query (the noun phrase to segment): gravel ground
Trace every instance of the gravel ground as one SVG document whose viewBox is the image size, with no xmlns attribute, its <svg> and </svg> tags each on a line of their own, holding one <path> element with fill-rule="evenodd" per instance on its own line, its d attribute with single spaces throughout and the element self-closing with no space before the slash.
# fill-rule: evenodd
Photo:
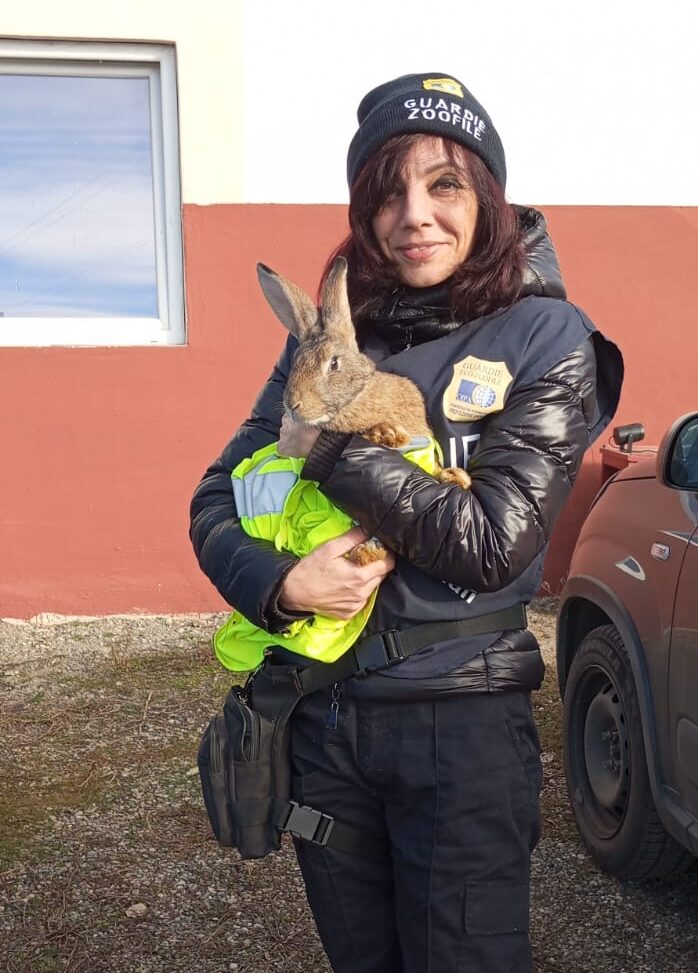
<svg viewBox="0 0 698 973">
<path fill-rule="evenodd" d="M 210 639 L 220 615 L 155 618 L 131 617 L 64 621 L 44 616 L 30 623 L 0 622 L 0 969 L 4 973 L 227 973 L 330 973 L 304 902 L 301 883 L 290 843 L 263 861 L 242 863 L 234 852 L 221 850 L 210 837 L 201 803 L 194 761 L 200 731 L 225 694 L 230 677 L 211 660 Z M 534 856 L 532 930 L 537 973 L 685 973 L 698 970 L 698 868 L 672 883 L 624 886 L 597 871 L 580 845 L 566 801 L 559 746 L 560 705 L 556 693 L 552 652 L 554 603 L 541 600 L 530 617 L 549 665 L 546 684 L 534 701 L 543 743 L 546 777 L 543 794 L 544 835 Z"/>
</svg>

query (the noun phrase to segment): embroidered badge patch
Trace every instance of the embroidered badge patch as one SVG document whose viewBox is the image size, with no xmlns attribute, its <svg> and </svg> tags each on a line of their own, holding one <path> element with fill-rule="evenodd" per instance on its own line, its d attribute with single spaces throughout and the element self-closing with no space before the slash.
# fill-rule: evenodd
<svg viewBox="0 0 698 973">
<path fill-rule="evenodd" d="M 438 78 L 434 79 L 425 79 L 422 83 L 424 90 L 436 90 L 440 91 L 463 98 L 463 89 L 459 82 L 449 78 Z"/>
<path fill-rule="evenodd" d="M 445 416 L 450 420 L 459 422 L 476 421 L 490 413 L 499 411 L 503 408 L 506 394 L 512 381 L 512 376 L 504 361 L 495 362 L 468 356 L 453 366 L 453 376 L 444 393 L 442 403 Z"/>
</svg>

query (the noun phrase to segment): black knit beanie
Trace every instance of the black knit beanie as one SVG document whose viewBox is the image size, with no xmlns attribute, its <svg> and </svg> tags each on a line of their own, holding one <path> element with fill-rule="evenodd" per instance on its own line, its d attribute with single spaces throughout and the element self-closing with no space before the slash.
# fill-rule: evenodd
<svg viewBox="0 0 698 973">
<path fill-rule="evenodd" d="M 444 137 L 459 143 L 479 156 L 484 162 L 498 183 L 504 188 L 506 183 L 506 166 L 503 146 L 488 114 L 464 85 L 453 77 L 435 73 L 405 75 L 381 85 L 371 91 L 362 99 L 357 112 L 359 127 L 349 147 L 347 166 L 348 183 L 351 188 L 370 155 L 392 136 L 400 134 L 421 133 Z"/>
</svg>

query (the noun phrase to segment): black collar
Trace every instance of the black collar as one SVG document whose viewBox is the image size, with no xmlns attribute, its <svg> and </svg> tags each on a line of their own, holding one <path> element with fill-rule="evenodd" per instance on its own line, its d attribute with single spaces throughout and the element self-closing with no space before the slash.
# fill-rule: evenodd
<svg viewBox="0 0 698 973">
<path fill-rule="evenodd" d="M 362 318 L 359 324 L 361 329 L 368 328 L 389 345 L 391 353 L 396 353 L 410 347 L 442 336 L 456 329 L 462 323 L 454 321 L 449 304 L 449 282 L 445 281 L 437 285 L 426 288 L 414 288 L 403 286 L 392 292 L 379 310 Z"/>
</svg>

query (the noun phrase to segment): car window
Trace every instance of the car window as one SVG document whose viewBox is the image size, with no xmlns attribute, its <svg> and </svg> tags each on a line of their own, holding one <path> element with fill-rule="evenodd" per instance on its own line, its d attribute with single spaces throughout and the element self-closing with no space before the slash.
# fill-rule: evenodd
<svg viewBox="0 0 698 973">
<path fill-rule="evenodd" d="M 670 480 L 678 486 L 698 488 L 698 418 L 692 418 L 679 432 L 672 451 L 670 466 Z"/>
</svg>

